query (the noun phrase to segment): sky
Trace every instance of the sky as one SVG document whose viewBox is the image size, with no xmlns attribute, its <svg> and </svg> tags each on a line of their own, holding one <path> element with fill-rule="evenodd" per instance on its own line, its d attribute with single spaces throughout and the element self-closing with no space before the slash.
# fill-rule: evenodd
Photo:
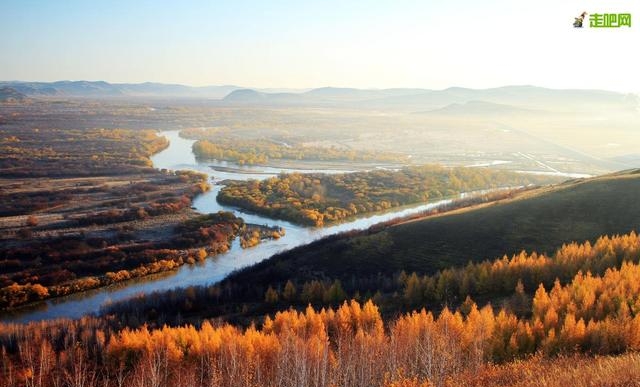
<svg viewBox="0 0 640 387">
<path fill-rule="evenodd" d="M 234 85 L 265 88 L 307 88 L 327 86 L 369 88 L 414 87 L 439 89 L 455 86 L 478 88 L 525 84 L 556 88 L 590 88 L 640 93 L 640 0 L 426 0 L 352 1 L 342 0 L 306 1 L 301 0 L 165 1 L 0 0 L 0 80 L 48 81 L 63 80 L 104 80 L 110 82 L 138 83 L 146 81 L 195 85 Z M 572 28 L 573 19 L 584 11 L 591 13 L 632 13 L 632 27 L 615 29 Z"/>
</svg>

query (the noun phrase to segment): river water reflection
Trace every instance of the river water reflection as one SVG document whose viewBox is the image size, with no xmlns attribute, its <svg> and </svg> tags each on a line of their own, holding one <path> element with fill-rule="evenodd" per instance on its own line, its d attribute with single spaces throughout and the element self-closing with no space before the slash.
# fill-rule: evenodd
<svg viewBox="0 0 640 387">
<path fill-rule="evenodd" d="M 208 213 L 220 211 L 230 211 L 243 218 L 248 223 L 272 225 L 278 225 L 285 228 L 286 235 L 278 240 L 267 241 L 248 249 L 242 249 L 236 240 L 229 252 L 208 259 L 201 265 L 185 265 L 176 271 L 132 280 L 111 286 L 55 299 L 1 316 L 0 320 L 5 321 L 24 322 L 66 317 L 77 318 L 90 313 L 97 313 L 105 303 L 119 301 L 138 295 L 180 287 L 212 284 L 223 279 L 235 270 L 257 263 L 277 253 L 303 245 L 326 236 L 346 231 L 365 229 L 375 224 L 418 213 L 451 202 L 451 199 L 391 211 L 357 219 L 347 222 L 322 228 L 311 228 L 298 226 L 291 223 L 241 211 L 235 208 L 222 205 L 216 201 L 216 195 L 223 186 L 215 184 L 212 190 L 196 198 L 193 202 L 193 207 L 201 213 Z M 177 170 L 196 170 L 208 174 L 214 183 L 229 179 L 245 180 L 250 179 L 264 179 L 282 172 L 300 172 L 305 173 L 320 172 L 331 173 L 346 172 L 342 170 L 301 170 L 266 167 L 241 166 L 225 162 L 198 162 L 192 152 L 191 147 L 194 141 L 180 138 L 177 131 L 162 132 L 170 141 L 169 147 L 151 158 L 155 168 Z"/>
</svg>

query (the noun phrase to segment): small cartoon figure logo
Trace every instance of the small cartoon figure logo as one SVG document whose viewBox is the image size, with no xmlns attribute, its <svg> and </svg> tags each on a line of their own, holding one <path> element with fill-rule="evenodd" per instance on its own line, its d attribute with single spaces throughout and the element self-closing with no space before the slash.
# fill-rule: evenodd
<svg viewBox="0 0 640 387">
<path fill-rule="evenodd" d="M 583 28 L 583 23 L 584 19 L 587 15 L 587 12 L 583 12 L 579 17 L 574 18 L 575 20 L 573 24 L 573 27 L 576 28 Z"/>
</svg>

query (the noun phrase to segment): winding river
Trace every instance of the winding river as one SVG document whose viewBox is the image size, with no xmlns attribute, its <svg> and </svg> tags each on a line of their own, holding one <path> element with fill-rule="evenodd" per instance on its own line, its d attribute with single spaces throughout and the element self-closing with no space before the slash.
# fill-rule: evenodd
<svg viewBox="0 0 640 387">
<path fill-rule="evenodd" d="M 437 206 L 451 202 L 451 199 L 386 212 L 323 228 L 313 228 L 303 227 L 287 222 L 244 212 L 239 209 L 219 204 L 215 199 L 222 185 L 214 185 L 212 190 L 197 197 L 193 202 L 193 207 L 201 213 L 210 213 L 222 210 L 234 212 L 248 223 L 272 225 L 278 225 L 285 228 L 286 235 L 278 240 L 267 241 L 248 249 L 242 249 L 236 239 L 229 252 L 215 256 L 198 265 L 185 265 L 175 271 L 131 280 L 114 285 L 54 299 L 1 316 L 0 321 L 26 322 L 58 318 L 78 318 L 89 313 L 98 313 L 103 305 L 139 295 L 181 287 L 212 284 L 221 280 L 237 269 L 262 261 L 277 253 L 300 246 L 329 235 L 351 230 L 365 229 L 375 224 L 397 218 L 419 213 Z M 282 172 L 296 172 L 309 173 L 316 172 L 333 173 L 346 172 L 342 170 L 301 170 L 266 167 L 240 166 L 232 163 L 220 162 L 198 162 L 192 152 L 191 147 L 194 141 L 180 138 L 177 131 L 162 132 L 170 141 L 170 146 L 152 157 L 154 167 L 161 169 L 184 170 L 196 170 L 208 174 L 214 183 L 229 179 L 245 180 L 252 179 L 264 179 Z"/>
</svg>

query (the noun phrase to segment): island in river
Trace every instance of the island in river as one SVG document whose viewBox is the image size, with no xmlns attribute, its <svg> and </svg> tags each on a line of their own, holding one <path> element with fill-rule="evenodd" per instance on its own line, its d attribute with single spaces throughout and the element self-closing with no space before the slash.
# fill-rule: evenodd
<svg viewBox="0 0 640 387">
<path fill-rule="evenodd" d="M 163 259 L 161 255 L 151 254 L 149 264 L 169 271 L 171 275 L 155 276 L 153 270 L 139 271 L 144 278 L 134 279 L 113 270 L 103 260 L 100 267 L 104 270 L 102 274 L 88 273 L 83 276 L 99 278 L 85 283 L 93 287 L 91 291 L 70 287 L 73 296 L 58 297 L 34 308 L 24 308 L 10 312 L 2 312 L 0 318 L 6 321 L 29 321 L 62 317 L 77 318 L 89 313 L 98 313 L 105 304 L 156 291 L 188 286 L 207 285 L 221 280 L 238 269 L 255 264 L 276 254 L 314 241 L 327 236 L 352 230 L 366 229 L 376 224 L 418 214 L 448 205 L 458 197 L 469 196 L 464 194 L 411 207 L 403 207 L 382 213 L 368 214 L 343 222 L 320 228 L 302 227 L 291 222 L 277 220 L 218 202 L 215 198 L 224 186 L 219 183 L 228 180 L 264 179 L 278 176 L 281 172 L 294 173 L 300 172 L 334 174 L 348 171 L 336 169 L 283 169 L 261 167 L 257 172 L 256 167 L 242 166 L 224 162 L 197 161 L 191 150 L 194 141 L 179 137 L 179 131 L 168 131 L 157 137 L 155 133 L 143 132 L 151 139 L 162 141 L 161 151 L 152 156 L 149 151 L 143 159 L 145 166 L 133 173 L 104 177 L 111 182 L 120 181 L 120 185 L 126 188 L 131 181 L 136 187 L 137 178 L 153 176 L 174 181 L 193 179 L 195 185 L 200 187 L 199 192 L 189 198 L 190 206 L 186 201 L 177 214 L 170 214 L 126 221 L 122 224 L 96 222 L 85 228 L 97 230 L 102 228 L 118 235 L 128 235 L 128 241 L 148 242 L 161 230 L 178 229 L 181 222 L 198 218 L 203 214 L 214 214 L 220 211 L 229 212 L 244 220 L 245 224 L 261 225 L 258 240 L 273 239 L 278 235 L 279 239 L 265 242 L 249 249 L 240 248 L 254 245 L 256 238 L 256 229 L 244 228 L 237 234 L 230 235 L 230 249 L 195 265 L 183 265 L 188 262 L 197 261 L 202 254 L 199 246 L 194 245 L 192 253 L 181 253 L 181 257 L 167 265 L 159 265 L 157 261 Z M 174 191 L 179 192 L 179 186 L 168 186 L 156 192 L 149 186 L 138 186 L 141 203 L 152 202 L 160 197 L 164 201 L 174 195 L 182 201 L 183 195 L 169 194 Z M 121 205 L 137 203 L 135 197 L 127 193 L 128 200 L 120 196 L 105 200 L 100 210 L 108 210 L 117 203 Z M 212 171 L 212 165 L 242 169 L 245 173 L 229 171 Z M 26 277 L 19 285 L 36 284 L 34 276 Z M 31 303 L 41 297 L 32 293 L 27 293 L 27 303 Z M 141 235 L 132 235 L 131 226 L 140 227 Z M 130 140 L 140 131 L 124 131 Z M 211 179 L 215 184 L 208 190 L 201 189 Z M 44 216 L 35 214 L 41 228 L 44 224 Z M 80 204 L 84 201 L 77 195 L 69 201 Z M 58 220 L 65 220 L 66 209 L 63 214 L 56 215 Z M 102 286 L 113 283 L 113 279 L 120 281 L 118 286 Z M 107 282 L 100 281 L 108 273 L 112 273 Z M 93 133 L 94 135 L 111 132 L 106 130 Z M 28 215 L 23 214 L 21 219 L 24 224 Z M 150 168 L 149 156 L 156 169 Z M 129 264 L 125 257 L 119 262 Z M 283 228 L 287 230 L 284 236 L 280 232 Z M 83 149 L 93 149 L 94 144 Z M 78 238 L 83 235 L 76 230 Z M 100 212 L 88 211 L 94 215 Z M 270 174 L 255 173 L 266 171 Z M 169 139 L 168 145 L 163 137 Z"/>
<path fill-rule="evenodd" d="M 560 181 L 559 178 L 480 168 L 456 167 L 446 167 L 435 165 L 409 166 L 395 170 L 379 169 L 349 173 L 336 174 L 310 173 L 305 174 L 299 173 L 282 174 L 262 180 L 227 181 L 217 197 L 218 201 L 271 217 L 283 219 L 303 225 L 318 226 L 334 223 L 359 215 L 451 197 L 464 192 L 511 187 L 547 184 Z"/>
</svg>

